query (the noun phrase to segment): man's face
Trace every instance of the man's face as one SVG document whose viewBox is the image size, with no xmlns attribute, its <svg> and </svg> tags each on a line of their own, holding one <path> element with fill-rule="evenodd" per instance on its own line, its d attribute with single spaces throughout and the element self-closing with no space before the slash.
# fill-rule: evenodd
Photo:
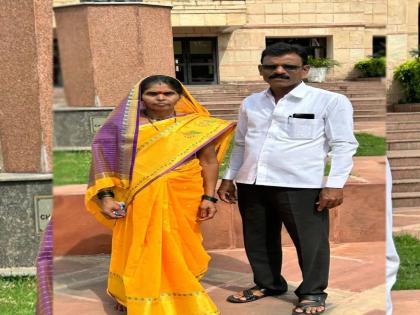
<svg viewBox="0 0 420 315">
<path fill-rule="evenodd" d="M 309 65 L 303 65 L 302 60 L 300 56 L 294 53 L 292 53 L 279 56 L 265 56 L 261 65 L 259 65 L 259 71 L 265 81 L 269 84 L 271 88 L 283 88 L 292 87 L 297 85 L 306 77 L 309 70 Z"/>
</svg>

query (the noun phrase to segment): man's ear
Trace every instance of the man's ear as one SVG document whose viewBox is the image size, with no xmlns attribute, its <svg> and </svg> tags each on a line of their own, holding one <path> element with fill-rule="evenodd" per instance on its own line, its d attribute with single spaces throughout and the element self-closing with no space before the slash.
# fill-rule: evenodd
<svg viewBox="0 0 420 315">
<path fill-rule="evenodd" d="M 262 66 L 260 65 L 258 65 L 259 74 L 262 75 L 263 75 L 262 72 Z"/>
<path fill-rule="evenodd" d="M 303 72 L 302 75 L 302 79 L 306 78 L 308 75 L 310 69 L 310 65 L 304 65 L 302 68 Z"/>
</svg>

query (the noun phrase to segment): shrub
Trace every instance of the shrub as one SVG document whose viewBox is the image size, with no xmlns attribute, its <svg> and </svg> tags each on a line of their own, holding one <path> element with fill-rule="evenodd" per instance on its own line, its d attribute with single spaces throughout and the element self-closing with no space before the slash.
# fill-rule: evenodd
<svg viewBox="0 0 420 315">
<path fill-rule="evenodd" d="M 420 58 L 415 58 L 415 59 L 407 61 L 402 64 L 395 69 L 394 74 L 394 79 L 400 83 L 402 87 L 405 97 L 405 101 L 413 103 L 420 102 Z"/>
<path fill-rule="evenodd" d="M 355 68 L 361 73 L 361 77 L 367 78 L 368 77 L 384 77 L 386 73 L 386 59 L 385 57 L 381 57 L 373 58 L 375 57 L 370 57 L 370 58 L 362 60 L 357 63 L 356 62 Z"/>
<path fill-rule="evenodd" d="M 331 68 L 334 66 L 339 66 L 340 64 L 335 60 L 328 58 L 318 58 L 310 56 L 308 56 L 308 63 L 311 67 L 318 68 L 324 67 L 327 68 Z"/>
</svg>

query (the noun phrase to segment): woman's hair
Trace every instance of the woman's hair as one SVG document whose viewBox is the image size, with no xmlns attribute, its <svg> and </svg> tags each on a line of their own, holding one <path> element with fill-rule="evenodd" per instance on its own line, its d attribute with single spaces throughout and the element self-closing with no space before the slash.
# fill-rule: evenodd
<svg viewBox="0 0 420 315">
<path fill-rule="evenodd" d="M 179 94 L 182 95 L 183 93 L 183 88 L 180 82 L 177 80 L 169 76 L 163 75 L 153 75 L 146 78 L 142 81 L 140 85 L 141 95 L 142 95 L 144 91 L 148 89 L 152 84 L 160 83 L 164 83 L 166 84 Z"/>
</svg>

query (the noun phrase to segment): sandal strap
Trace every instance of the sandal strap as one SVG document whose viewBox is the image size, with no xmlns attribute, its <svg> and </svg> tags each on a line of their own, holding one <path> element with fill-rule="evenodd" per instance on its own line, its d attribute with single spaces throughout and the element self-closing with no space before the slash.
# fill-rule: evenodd
<svg viewBox="0 0 420 315">
<path fill-rule="evenodd" d="M 321 302 L 325 304 L 325 302 L 326 298 L 324 296 L 320 295 L 302 295 L 300 296 L 299 297 L 299 302 L 304 301 L 302 300 L 307 300 L 315 302 Z"/>
<path fill-rule="evenodd" d="M 312 301 L 314 302 L 301 302 L 296 305 L 296 308 L 300 308 L 306 311 L 306 309 L 313 307 L 324 307 L 325 305 L 324 303 L 320 302 Z"/>
<path fill-rule="evenodd" d="M 248 300 L 257 297 L 253 294 L 252 289 L 246 289 L 248 290 L 244 290 L 243 293 L 243 298 L 244 296 L 246 300 Z"/>
</svg>

